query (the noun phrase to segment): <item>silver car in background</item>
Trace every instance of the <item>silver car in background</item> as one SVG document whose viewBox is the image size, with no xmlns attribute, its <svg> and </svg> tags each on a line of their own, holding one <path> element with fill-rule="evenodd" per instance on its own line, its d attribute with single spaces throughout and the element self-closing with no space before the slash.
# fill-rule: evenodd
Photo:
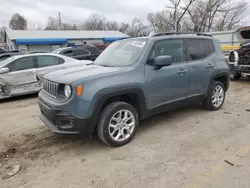
<svg viewBox="0 0 250 188">
<path fill-rule="evenodd" d="M 42 86 L 42 79 L 45 74 L 55 71 L 64 69 L 85 66 L 93 61 L 81 61 L 68 57 L 57 54 L 45 53 L 37 53 L 39 54 L 18 55 L 8 58 L 0 62 L 0 99 L 20 95 L 35 93 L 39 92 Z"/>
</svg>

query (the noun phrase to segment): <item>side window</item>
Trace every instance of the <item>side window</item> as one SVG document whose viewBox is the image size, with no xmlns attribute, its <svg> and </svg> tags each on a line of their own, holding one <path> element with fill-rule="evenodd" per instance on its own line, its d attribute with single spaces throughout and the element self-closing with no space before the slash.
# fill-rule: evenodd
<svg viewBox="0 0 250 188">
<path fill-rule="evenodd" d="M 0 56 L 0 61 L 2 61 L 10 57 L 10 55 L 4 55 Z"/>
<path fill-rule="evenodd" d="M 74 56 L 85 55 L 89 54 L 89 52 L 83 49 L 75 49 L 73 52 L 73 54 Z"/>
<path fill-rule="evenodd" d="M 33 56 L 29 56 L 31 57 L 24 57 L 16 60 L 7 65 L 8 69 L 9 67 L 10 72 L 14 71 L 18 71 L 30 69 L 35 68 L 35 57 Z"/>
<path fill-rule="evenodd" d="M 39 68 L 44 67 L 50 66 L 57 65 L 64 63 L 64 60 L 58 57 L 52 56 L 48 56 L 44 55 L 46 56 L 37 56 L 37 60 L 38 66 Z"/>
<path fill-rule="evenodd" d="M 175 40 L 169 39 L 171 40 L 167 40 L 156 42 L 155 45 L 154 51 L 152 52 L 152 56 L 153 54 L 155 58 L 159 56 L 168 55 L 172 57 L 172 59 L 173 63 L 177 63 L 185 61 L 184 60 L 184 56 L 183 41 L 179 39 L 173 39 Z"/>
<path fill-rule="evenodd" d="M 62 54 L 66 56 L 70 56 L 69 57 L 73 56 L 73 50 L 65 50 L 67 51 L 63 51 Z"/>
<path fill-rule="evenodd" d="M 203 51 L 205 55 L 205 57 L 207 57 L 213 53 L 215 52 L 215 48 L 212 40 L 210 40 L 206 39 L 208 40 L 203 40 L 202 42 L 203 46 L 202 44 Z"/>
<path fill-rule="evenodd" d="M 1 47 L 0 49 L 0 54 L 2 53 L 6 53 L 5 52 Z"/>
<path fill-rule="evenodd" d="M 187 52 L 188 60 L 198 60 L 203 59 L 207 57 L 213 53 L 215 52 L 215 50 L 214 45 L 212 40 L 206 39 L 187 39 Z"/>
</svg>

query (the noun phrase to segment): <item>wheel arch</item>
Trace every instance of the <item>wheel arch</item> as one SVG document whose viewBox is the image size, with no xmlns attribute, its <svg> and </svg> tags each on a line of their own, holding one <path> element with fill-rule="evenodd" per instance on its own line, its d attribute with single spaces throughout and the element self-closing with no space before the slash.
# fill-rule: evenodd
<svg viewBox="0 0 250 188">
<path fill-rule="evenodd" d="M 222 72 L 218 73 L 212 76 L 212 78 L 210 80 L 209 86 L 207 92 L 208 95 L 209 91 L 211 88 L 214 81 L 218 81 L 222 82 L 225 88 L 225 92 L 226 91 L 229 89 L 230 77 L 228 72 Z"/>
<path fill-rule="evenodd" d="M 140 118 L 142 118 L 146 116 L 147 112 L 146 99 L 144 94 L 141 88 L 137 87 L 129 87 L 125 88 L 112 88 L 112 90 L 105 91 L 101 91 L 95 95 L 97 96 L 93 97 L 97 99 L 94 100 L 96 101 L 94 105 L 93 112 L 94 125 L 96 126 L 98 119 L 99 116 L 103 108 L 109 104 L 115 101 L 121 101 L 126 102 L 132 105 L 137 111 Z"/>
</svg>

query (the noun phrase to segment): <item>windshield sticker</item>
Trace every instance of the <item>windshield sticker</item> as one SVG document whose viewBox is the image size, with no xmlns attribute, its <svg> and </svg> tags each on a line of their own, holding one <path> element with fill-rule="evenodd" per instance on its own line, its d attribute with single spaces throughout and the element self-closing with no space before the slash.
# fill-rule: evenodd
<svg viewBox="0 0 250 188">
<path fill-rule="evenodd" d="M 145 43 L 146 44 L 145 40 L 144 42 L 138 41 L 133 41 L 131 45 L 133 46 L 140 47 L 140 48 L 144 47 Z"/>
</svg>

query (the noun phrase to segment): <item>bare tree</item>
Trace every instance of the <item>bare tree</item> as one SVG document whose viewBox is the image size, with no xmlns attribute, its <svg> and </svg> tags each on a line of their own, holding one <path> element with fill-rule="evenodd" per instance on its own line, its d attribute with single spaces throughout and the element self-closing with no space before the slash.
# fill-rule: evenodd
<svg viewBox="0 0 250 188">
<path fill-rule="evenodd" d="M 106 29 L 109 30 L 119 30 L 119 26 L 118 22 L 114 21 L 108 21 L 106 24 Z"/>
<path fill-rule="evenodd" d="M 83 29 L 90 30 L 104 30 L 106 29 L 107 19 L 104 15 L 96 13 L 94 13 L 90 15 L 85 21 L 82 26 Z"/>
<path fill-rule="evenodd" d="M 158 12 L 154 13 L 149 13 L 147 17 L 147 19 L 151 28 L 156 32 L 161 32 L 166 31 L 177 30 L 177 31 L 181 28 L 182 22 L 182 20 L 185 16 L 188 10 L 191 6 L 196 0 L 169 0 L 168 5 L 167 5 L 165 10 L 163 11 Z"/>
<path fill-rule="evenodd" d="M 19 13 L 15 13 L 11 18 L 11 19 L 9 23 L 9 27 L 14 30 L 26 30 L 27 28 L 27 22 L 25 18 L 21 15 Z"/>
<path fill-rule="evenodd" d="M 46 28 L 45 26 L 45 30 L 77 30 L 77 26 L 75 24 L 73 25 L 66 23 L 65 23 L 61 21 L 57 18 L 52 17 L 48 17 L 48 22 Z"/>
<path fill-rule="evenodd" d="M 196 32 L 201 32 L 221 30 L 228 30 L 237 27 L 243 17 L 244 13 L 246 10 L 248 6 L 246 1 L 241 1 L 239 2 L 235 0 L 196 0 L 198 1 L 193 4 L 193 6 L 188 9 L 188 16 L 190 20 L 185 23 L 189 28 L 190 30 L 191 28 Z"/>
<path fill-rule="evenodd" d="M 59 20 L 56 18 L 52 17 L 48 17 L 48 21 L 46 26 L 45 29 L 46 30 L 59 30 L 60 28 Z"/>
<path fill-rule="evenodd" d="M 130 27 L 129 23 L 123 22 L 122 22 L 119 27 L 119 31 L 123 33 L 126 33 L 127 32 L 129 27 Z"/>
<path fill-rule="evenodd" d="M 144 25 L 140 19 L 139 18 L 135 18 L 130 22 L 132 23 L 122 23 L 119 30 L 120 31 L 132 37 L 135 37 L 145 35 L 147 32 L 148 34 L 148 26 Z"/>
<path fill-rule="evenodd" d="M 228 30 L 233 29 L 242 25 L 242 20 L 246 11 L 248 7 L 248 3 L 244 0 L 240 1 L 234 0 L 170 0 L 164 11 L 153 13 L 148 14 L 147 18 L 150 28 L 157 32 L 173 30 L 175 29 L 184 31 L 203 32 L 222 30 Z"/>
<path fill-rule="evenodd" d="M 169 31 L 174 29 L 174 26 L 172 22 L 171 21 L 169 13 L 166 11 L 160 11 L 162 12 L 150 13 L 147 15 L 147 19 L 149 23 L 149 27 L 154 31 L 156 32 L 160 32 Z"/>
<path fill-rule="evenodd" d="M 78 30 L 78 28 L 75 23 L 72 28 L 72 30 Z"/>
<path fill-rule="evenodd" d="M 190 7 L 196 0 L 186 0 L 188 1 L 182 0 L 169 0 L 170 2 L 170 6 L 168 5 L 166 6 L 168 10 L 170 13 L 170 17 L 173 21 L 175 30 L 178 31 L 181 25 L 180 25 L 182 18 L 183 18 Z M 173 9 L 173 11 L 170 10 Z"/>
<path fill-rule="evenodd" d="M 247 3 L 246 1 L 242 1 L 238 2 L 233 2 L 224 10 L 220 10 L 219 16 L 215 21 L 214 28 L 212 29 L 221 31 L 226 30 L 231 30 L 240 27 L 244 24 L 242 21 L 244 17 L 244 11 L 245 13 L 248 8 Z"/>
</svg>

